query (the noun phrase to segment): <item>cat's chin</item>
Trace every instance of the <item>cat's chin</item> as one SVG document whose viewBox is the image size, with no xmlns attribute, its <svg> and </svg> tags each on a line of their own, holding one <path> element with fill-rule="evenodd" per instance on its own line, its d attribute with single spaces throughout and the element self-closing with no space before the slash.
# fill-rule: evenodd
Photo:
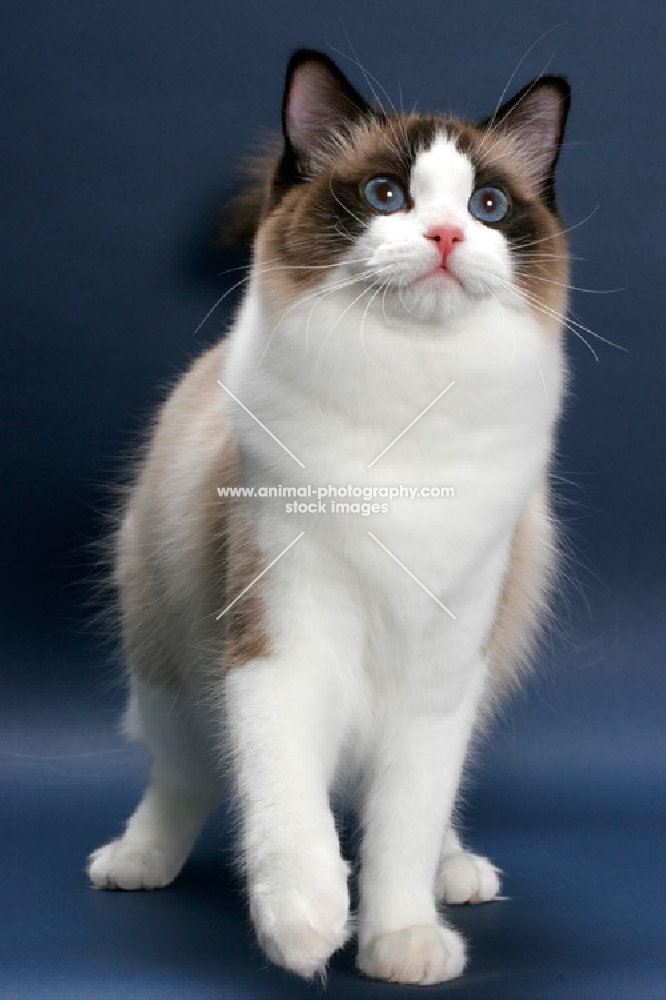
<svg viewBox="0 0 666 1000">
<path fill-rule="evenodd" d="M 386 297 L 395 316 L 403 321 L 410 320 L 429 325 L 437 325 L 466 312 L 479 300 L 479 296 L 472 294 L 458 279 L 429 275 L 401 288 L 398 293 Z"/>
</svg>

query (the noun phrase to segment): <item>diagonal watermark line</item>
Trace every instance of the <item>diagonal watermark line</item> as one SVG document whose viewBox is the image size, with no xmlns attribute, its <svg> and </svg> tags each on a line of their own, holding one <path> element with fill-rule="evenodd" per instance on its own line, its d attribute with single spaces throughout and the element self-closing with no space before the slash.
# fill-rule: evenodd
<svg viewBox="0 0 666 1000">
<path fill-rule="evenodd" d="M 454 620 L 456 620 L 456 616 L 413 574 L 389 549 L 380 542 L 372 532 L 367 532 L 374 541 L 401 567 L 427 594 Z"/>
<path fill-rule="evenodd" d="M 306 533 L 303 530 L 296 538 L 292 540 L 272 562 L 260 573 L 253 579 L 251 583 L 242 590 L 237 596 L 220 614 L 215 617 L 218 621 L 234 604 L 262 578 L 269 569 L 276 564 L 279 559 Z"/>
<path fill-rule="evenodd" d="M 410 429 L 448 390 L 455 384 L 455 379 L 429 404 L 424 408 L 396 438 L 378 455 L 376 457 L 366 468 L 369 469 Z"/>
<path fill-rule="evenodd" d="M 280 447 L 286 452 L 304 469 L 307 468 L 280 440 L 232 393 L 218 378 L 217 382 L 232 399 L 241 406 L 244 411 L 272 438 L 273 438 Z"/>
</svg>

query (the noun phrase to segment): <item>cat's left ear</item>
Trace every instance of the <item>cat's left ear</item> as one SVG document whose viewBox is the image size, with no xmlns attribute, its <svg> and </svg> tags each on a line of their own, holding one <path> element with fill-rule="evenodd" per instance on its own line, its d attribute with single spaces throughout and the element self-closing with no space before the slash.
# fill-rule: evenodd
<svg viewBox="0 0 666 1000">
<path fill-rule="evenodd" d="M 329 57 L 315 50 L 301 49 L 292 56 L 287 69 L 282 111 L 282 120 L 285 143 L 284 164 L 296 177 L 306 177 L 316 170 L 330 151 L 332 137 L 344 132 L 351 122 L 357 121 L 368 114 L 370 107 Z"/>
<path fill-rule="evenodd" d="M 570 86 L 563 76 L 546 75 L 532 82 L 495 112 L 493 116 L 482 124 L 481 128 L 496 134 L 508 134 L 514 142 L 520 167 L 530 180 L 538 185 L 546 196 L 552 194 L 554 171 L 560 151 L 566 122 L 570 106 Z"/>
</svg>

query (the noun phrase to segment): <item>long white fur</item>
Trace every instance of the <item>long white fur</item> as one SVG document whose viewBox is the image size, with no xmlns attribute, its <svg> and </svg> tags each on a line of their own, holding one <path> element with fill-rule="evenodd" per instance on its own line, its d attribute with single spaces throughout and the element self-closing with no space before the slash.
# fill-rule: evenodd
<svg viewBox="0 0 666 1000">
<path fill-rule="evenodd" d="M 412 178 L 413 211 L 376 219 L 321 289 L 285 314 L 270 311 L 259 266 L 235 323 L 222 381 L 306 466 L 305 471 L 218 387 L 219 401 L 233 424 L 245 484 L 453 485 L 456 498 L 392 502 L 389 516 L 286 515 L 282 502 L 253 500 L 246 508 L 256 544 L 269 563 L 303 530 L 305 535 L 267 574 L 261 589 L 272 654 L 223 675 L 219 711 L 197 707 L 201 691 L 191 701 L 132 682 L 133 731 L 147 743 L 155 759 L 153 783 L 122 839 L 95 853 L 89 871 L 95 885 L 161 885 L 173 877 L 223 785 L 195 762 L 214 748 L 221 761 L 230 752 L 242 820 L 242 842 L 252 916 L 261 944 L 273 960 L 305 977 L 318 973 L 350 933 L 348 865 L 341 856 L 330 800 L 334 790 L 353 795 L 362 827 L 358 965 L 368 975 L 405 982 L 437 982 L 460 974 L 465 958 L 464 943 L 437 915 L 438 898 L 456 901 L 492 899 L 500 885 L 491 863 L 464 853 L 450 824 L 456 793 L 487 670 L 482 651 L 493 624 L 516 525 L 531 500 L 542 488 L 562 392 L 563 364 L 559 342 L 515 296 L 502 293 L 514 274 L 503 236 L 472 218 L 466 208 L 474 184 L 471 162 L 442 136 L 429 151 L 418 155 Z M 465 238 L 449 259 L 456 280 L 431 273 L 439 258 L 426 230 L 442 223 L 461 226 Z M 196 546 L 193 527 L 180 519 L 177 560 L 185 566 Z M 454 387 L 368 470 L 368 465 L 453 380 Z M 455 617 L 455 621 L 368 535 L 371 531 Z M 184 599 L 194 615 L 202 600 L 193 583 Z M 374 289 L 352 280 L 369 269 L 377 269 Z M 176 831 L 166 835 L 161 822 L 167 812 Z M 178 488 L 176 472 L 163 489 Z M 185 649 L 176 633 L 171 646 Z"/>
</svg>

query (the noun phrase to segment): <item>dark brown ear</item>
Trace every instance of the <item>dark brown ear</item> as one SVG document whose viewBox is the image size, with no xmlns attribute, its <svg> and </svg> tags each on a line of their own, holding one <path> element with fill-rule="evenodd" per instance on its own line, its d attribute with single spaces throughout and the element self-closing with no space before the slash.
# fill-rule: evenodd
<svg viewBox="0 0 666 1000">
<path fill-rule="evenodd" d="M 563 76 L 546 75 L 533 81 L 495 112 L 491 118 L 481 124 L 481 128 L 493 133 L 510 135 L 516 142 L 516 153 L 522 171 L 538 184 L 546 201 L 554 198 L 554 171 L 560 151 L 566 122 L 570 106 L 570 86 Z"/>
<path fill-rule="evenodd" d="M 291 58 L 287 69 L 282 110 L 282 121 L 285 144 L 283 168 L 286 173 L 293 172 L 294 179 L 302 178 L 312 173 L 325 155 L 332 135 L 369 113 L 369 105 L 349 82 L 332 60 L 316 50 L 300 49 Z"/>
</svg>

